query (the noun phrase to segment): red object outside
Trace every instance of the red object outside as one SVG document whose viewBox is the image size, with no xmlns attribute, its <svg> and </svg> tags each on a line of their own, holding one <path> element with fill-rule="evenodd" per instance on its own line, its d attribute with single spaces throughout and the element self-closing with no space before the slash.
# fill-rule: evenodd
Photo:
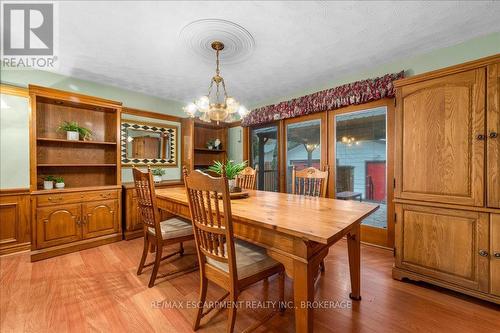
<svg viewBox="0 0 500 333">
<path fill-rule="evenodd" d="M 386 200 L 386 161 L 371 161 L 366 163 L 366 178 L 367 184 L 366 183 L 367 192 L 366 190 L 368 200 L 380 201 L 381 202 Z"/>
</svg>

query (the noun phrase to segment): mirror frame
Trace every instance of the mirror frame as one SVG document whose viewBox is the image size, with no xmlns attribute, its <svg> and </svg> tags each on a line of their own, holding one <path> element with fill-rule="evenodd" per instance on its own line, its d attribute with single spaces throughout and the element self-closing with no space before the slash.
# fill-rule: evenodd
<svg viewBox="0 0 500 333">
<path fill-rule="evenodd" d="M 178 165 L 177 151 L 178 127 L 171 125 L 156 123 L 152 123 L 126 119 L 122 119 L 120 127 L 121 129 L 121 161 L 122 167 L 145 166 L 149 165 L 153 166 L 172 167 L 177 167 Z M 170 150 L 171 154 L 170 159 L 132 159 L 127 157 L 127 129 L 130 128 L 151 132 L 154 133 L 169 133 L 171 137 L 170 142 Z"/>
</svg>

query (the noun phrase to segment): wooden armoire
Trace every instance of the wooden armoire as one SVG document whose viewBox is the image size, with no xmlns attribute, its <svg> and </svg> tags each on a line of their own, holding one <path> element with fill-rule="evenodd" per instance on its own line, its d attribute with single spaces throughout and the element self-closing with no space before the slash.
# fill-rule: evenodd
<svg viewBox="0 0 500 333">
<path fill-rule="evenodd" d="M 394 192 L 396 206 L 396 226 L 394 278 L 424 281 L 500 304 L 500 136 L 500 54 L 476 61 L 396 81 L 396 144 Z"/>
</svg>

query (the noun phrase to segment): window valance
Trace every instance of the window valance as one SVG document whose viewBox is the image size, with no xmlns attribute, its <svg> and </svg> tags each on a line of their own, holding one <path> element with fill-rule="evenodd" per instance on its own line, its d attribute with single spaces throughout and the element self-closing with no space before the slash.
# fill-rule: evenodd
<svg viewBox="0 0 500 333">
<path fill-rule="evenodd" d="M 360 104 L 388 97 L 394 97 L 395 93 L 393 83 L 394 81 L 404 77 L 404 71 L 397 73 L 387 74 L 380 77 L 358 81 L 297 98 L 290 100 L 252 110 L 248 116 L 243 119 L 242 124 L 245 127 L 262 124 L 278 120 L 296 117 L 313 113 L 336 109 L 346 106 Z"/>
</svg>

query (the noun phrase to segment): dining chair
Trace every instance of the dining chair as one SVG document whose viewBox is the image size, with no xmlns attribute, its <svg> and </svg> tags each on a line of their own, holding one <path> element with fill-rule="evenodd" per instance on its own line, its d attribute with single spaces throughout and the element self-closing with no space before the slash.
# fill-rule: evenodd
<svg viewBox="0 0 500 333">
<path fill-rule="evenodd" d="M 149 168 L 147 172 L 143 172 L 136 168 L 133 168 L 133 175 L 138 204 L 139 218 L 142 220 L 144 233 L 144 245 L 142 255 L 136 275 L 141 275 L 144 268 L 153 265 L 153 268 L 148 286 L 153 287 L 158 274 L 159 267 L 161 261 L 178 254 L 182 257 L 184 254 L 183 242 L 194 239 L 192 226 L 190 222 L 177 217 L 168 218 L 167 220 L 161 221 L 160 214 L 157 204 L 152 174 Z M 163 251 L 163 246 L 179 243 L 179 250 L 162 257 Z M 145 263 L 150 245 L 155 250 L 155 258 L 153 262 L 146 264 Z M 182 272 L 183 271 L 174 271 L 166 275 L 169 275 Z M 189 270 L 193 270 L 192 266 Z"/>
<path fill-rule="evenodd" d="M 251 167 L 247 166 L 242 171 L 236 178 L 236 186 L 241 188 L 242 189 L 255 189 L 256 179 L 256 170 Z"/>
<path fill-rule="evenodd" d="M 294 164 L 292 167 L 292 194 L 316 197 L 326 197 L 326 191 L 328 180 L 328 170 L 326 166 L 324 171 L 322 171 L 313 167 L 309 167 L 297 172 Z M 324 259 L 320 264 L 320 271 L 323 272 L 325 271 Z"/>
<path fill-rule="evenodd" d="M 198 170 L 193 171 L 188 175 L 187 169 L 183 168 L 184 177 L 198 256 L 200 272 L 200 287 L 199 306 L 193 329 L 197 330 L 200 326 L 201 319 L 213 310 L 213 307 L 204 312 L 204 305 L 206 298 L 208 281 L 215 283 L 228 292 L 216 302 L 219 304 L 229 295 L 228 311 L 227 332 L 233 332 L 236 318 L 236 309 L 235 305 L 240 294 L 244 289 L 257 282 L 278 273 L 280 312 L 284 310 L 282 306 L 284 298 L 284 266 L 267 255 L 265 249 L 234 237 L 228 182 L 225 174 L 217 178 L 212 177 Z M 253 330 L 263 322 L 259 322 L 256 326 L 246 330 Z M 266 315 L 266 320 L 270 318 Z"/>
</svg>

